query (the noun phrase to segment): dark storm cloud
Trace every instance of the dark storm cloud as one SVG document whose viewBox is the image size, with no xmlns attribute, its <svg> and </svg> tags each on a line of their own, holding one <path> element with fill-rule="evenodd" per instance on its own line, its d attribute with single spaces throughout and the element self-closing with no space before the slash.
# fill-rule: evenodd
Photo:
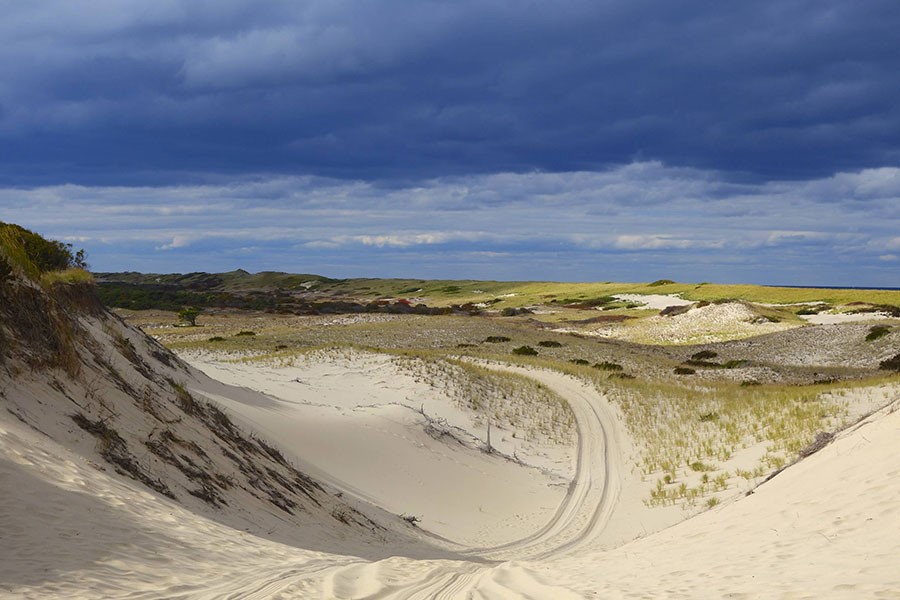
<svg viewBox="0 0 900 600">
<path fill-rule="evenodd" d="M 56 2 L 2 2 L 0 62 L 0 180 L 12 186 L 73 182 L 109 185 L 201 182 L 241 173 L 308 174 L 347 179 L 412 181 L 439 176 L 502 172 L 575 171 L 648 161 L 734 173 L 731 181 L 814 177 L 900 163 L 900 4 L 893 0 L 785 0 L 748 3 L 639 1 L 459 2 L 314 0 L 305 2 L 194 1 L 166 2 L 60 0 Z"/>
</svg>

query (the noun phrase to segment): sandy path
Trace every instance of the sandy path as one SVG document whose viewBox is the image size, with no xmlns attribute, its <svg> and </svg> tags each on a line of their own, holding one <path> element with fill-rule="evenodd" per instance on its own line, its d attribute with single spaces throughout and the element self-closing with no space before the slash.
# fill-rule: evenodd
<svg viewBox="0 0 900 600">
<path fill-rule="evenodd" d="M 621 489 L 624 460 L 616 416 L 606 399 L 594 388 L 566 375 L 549 371 L 528 369 L 518 367 L 490 365 L 494 368 L 533 378 L 567 400 L 575 416 L 577 429 L 577 461 L 576 474 L 563 501 L 552 519 L 540 530 L 518 541 L 489 549 L 475 549 L 472 554 L 491 559 L 537 559 L 569 549 L 573 549 L 588 543 L 602 532 L 613 511 Z"/>
<path fill-rule="evenodd" d="M 561 599 L 582 597 L 542 580 L 518 563 L 508 561 L 539 560 L 571 554 L 585 548 L 595 546 L 615 511 L 622 486 L 624 464 L 622 436 L 614 410 L 596 389 L 569 376 L 554 372 L 509 366 L 489 365 L 494 368 L 532 377 L 569 401 L 576 418 L 578 437 L 576 474 L 563 501 L 550 521 L 538 531 L 519 540 L 496 547 L 471 549 L 468 553 L 476 560 L 507 561 L 490 566 L 477 563 L 430 561 L 412 562 L 394 559 L 343 566 L 330 571 L 323 581 L 323 598 L 376 598 L 404 600 L 469 597 L 476 598 L 534 598 Z"/>
</svg>

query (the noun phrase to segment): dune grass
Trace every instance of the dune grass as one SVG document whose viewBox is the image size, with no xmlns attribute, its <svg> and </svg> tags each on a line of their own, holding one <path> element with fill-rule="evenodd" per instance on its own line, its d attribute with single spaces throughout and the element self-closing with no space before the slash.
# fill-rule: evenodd
<svg viewBox="0 0 900 600">
<path fill-rule="evenodd" d="M 437 306 L 469 302 L 475 303 L 496 299 L 495 308 L 518 307 L 568 301 L 573 303 L 620 294 L 654 294 L 665 295 L 676 294 L 685 299 L 697 301 L 717 301 L 725 299 L 738 299 L 751 302 L 789 305 L 797 303 L 818 302 L 841 304 L 856 302 L 879 304 L 900 305 L 900 291 L 782 287 L 751 285 L 700 283 L 654 283 L 599 282 L 594 283 L 462 281 L 384 280 L 346 280 L 338 287 L 347 293 L 364 286 L 371 295 L 395 297 L 411 295 L 427 298 L 429 303 Z"/>
<path fill-rule="evenodd" d="M 657 350 L 553 332 L 527 324 L 526 319 L 480 318 L 446 316 L 348 315 L 307 318 L 212 315 L 197 322 L 204 326 L 193 328 L 162 327 L 150 331 L 175 348 L 221 350 L 263 359 L 283 360 L 328 348 L 356 349 L 392 354 L 403 368 L 433 385 L 452 387 L 458 402 L 526 434 L 529 427 L 524 411 L 543 410 L 533 418 L 534 433 L 561 440 L 569 418 L 549 397 L 524 389 L 517 379 L 484 372 L 454 358 L 460 356 L 554 369 L 591 382 L 621 410 L 625 424 L 641 451 L 634 459 L 637 469 L 653 486 L 647 503 L 701 505 L 734 489 L 743 480 L 756 480 L 794 460 L 821 432 L 838 430 L 851 414 L 845 398 L 854 385 L 875 385 L 882 381 L 867 379 L 857 384 L 788 385 L 782 384 L 742 385 L 743 379 L 726 377 L 731 370 L 723 368 L 704 371 L 704 376 L 674 376 L 673 369 L 695 354 L 688 351 L 676 361 Z M 485 409 L 484 399 L 504 397 L 510 402 Z M 515 355 L 512 351 L 525 345 L 536 349 L 536 356 Z M 235 335 L 248 328 L 258 332 L 254 337 Z"/>
<path fill-rule="evenodd" d="M 734 478 L 755 480 L 792 462 L 824 433 L 837 431 L 847 425 L 852 416 L 848 398 L 854 388 L 889 381 L 881 378 L 849 385 L 822 384 L 809 386 L 765 385 L 747 387 L 734 383 L 705 381 L 701 384 L 679 381 L 609 380 L 599 383 L 607 395 L 622 411 L 628 428 L 641 449 L 638 462 L 642 475 L 656 481 L 648 503 L 656 505 L 683 503 L 695 505 L 698 499 L 729 488 Z M 757 461 L 729 472 L 726 464 L 743 450 L 761 444 L 763 448 Z M 698 480 L 696 472 L 703 472 Z"/>
</svg>

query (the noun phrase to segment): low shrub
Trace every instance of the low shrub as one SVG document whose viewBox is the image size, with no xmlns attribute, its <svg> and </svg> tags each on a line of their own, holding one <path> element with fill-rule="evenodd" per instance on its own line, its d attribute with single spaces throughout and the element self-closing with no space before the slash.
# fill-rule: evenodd
<svg viewBox="0 0 900 600">
<path fill-rule="evenodd" d="M 538 346 L 551 348 L 554 347 L 562 347 L 562 344 L 560 342 L 551 340 L 546 340 L 538 342 Z"/>
<path fill-rule="evenodd" d="M 730 360 L 725 362 L 722 367 L 726 369 L 733 369 L 742 367 L 746 365 L 748 361 L 737 359 L 735 360 Z"/>
<path fill-rule="evenodd" d="M 593 364 L 593 368 L 600 370 L 609 371 L 623 371 L 623 366 L 617 363 L 605 361 L 603 362 Z"/>
<path fill-rule="evenodd" d="M 526 314 L 532 314 L 532 311 L 526 308 L 518 308 L 509 307 L 502 309 L 500 315 L 504 317 L 508 317 L 521 315 Z"/>
<path fill-rule="evenodd" d="M 492 343 L 502 343 L 511 341 L 511 338 L 504 336 L 488 336 L 485 340 L 485 342 Z"/>
<path fill-rule="evenodd" d="M 713 361 L 703 360 L 691 358 L 683 363 L 690 366 L 714 368 L 723 366 L 721 364 Z"/>
<path fill-rule="evenodd" d="M 866 336 L 866 341 L 873 341 L 885 336 L 892 330 L 889 326 L 877 325 L 870 328 L 869 332 Z"/>
<path fill-rule="evenodd" d="M 689 312 L 694 305 L 678 305 L 667 307 L 661 310 L 659 314 L 661 316 L 675 316 L 683 314 Z"/>
<path fill-rule="evenodd" d="M 526 345 L 515 348 L 512 351 L 513 354 L 527 356 L 534 356 L 538 355 L 538 351 L 532 347 Z"/>
<path fill-rule="evenodd" d="M 221 336 L 213 336 L 208 339 L 209 342 L 221 342 L 225 341 L 225 338 Z"/>
<path fill-rule="evenodd" d="M 670 285 L 676 283 L 672 280 L 666 279 L 662 279 L 654 281 L 646 285 L 649 287 L 657 287 L 665 285 Z"/>
<path fill-rule="evenodd" d="M 674 369 L 674 373 L 678 375 L 691 375 L 696 373 L 695 369 L 688 367 L 679 366 Z"/>
<path fill-rule="evenodd" d="M 570 361 L 568 362 L 578 365 L 590 365 L 589 361 L 584 359 L 577 358 L 575 359 L 570 359 Z"/>
<path fill-rule="evenodd" d="M 255 336 L 257 332 L 248 330 L 244 330 L 235 334 L 235 337 L 248 336 Z"/>
<path fill-rule="evenodd" d="M 694 353 L 691 357 L 692 360 L 707 360 L 715 358 L 718 356 L 717 352 L 709 350 L 705 350 Z"/>
<path fill-rule="evenodd" d="M 900 371 L 900 353 L 890 358 L 880 362 L 880 368 L 884 370 L 891 370 Z"/>
</svg>

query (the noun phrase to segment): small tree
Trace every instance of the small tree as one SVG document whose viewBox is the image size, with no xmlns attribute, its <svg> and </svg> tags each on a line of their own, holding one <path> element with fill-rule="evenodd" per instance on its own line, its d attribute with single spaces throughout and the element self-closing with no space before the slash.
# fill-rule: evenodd
<svg viewBox="0 0 900 600">
<path fill-rule="evenodd" d="M 197 308 L 193 307 L 184 307 L 178 314 L 180 321 L 185 323 L 191 326 L 196 326 L 196 320 L 199 315 L 201 311 Z"/>
</svg>

